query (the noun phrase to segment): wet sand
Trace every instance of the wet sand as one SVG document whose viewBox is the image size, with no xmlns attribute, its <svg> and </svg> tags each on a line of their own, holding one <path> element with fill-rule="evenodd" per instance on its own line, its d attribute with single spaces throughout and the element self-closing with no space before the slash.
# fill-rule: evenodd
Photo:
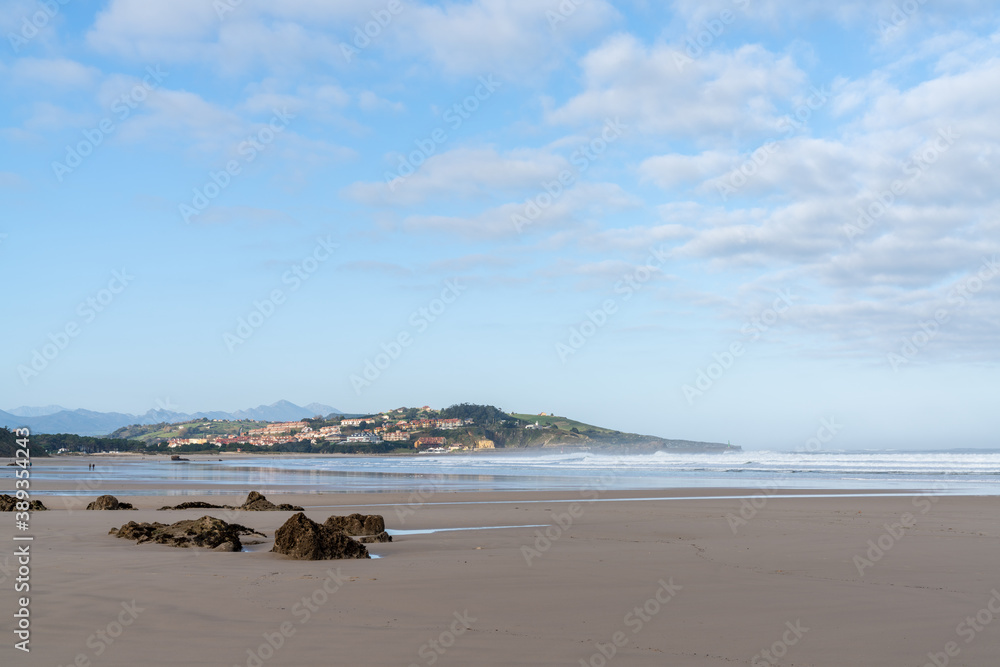
<svg viewBox="0 0 1000 667">
<path fill-rule="evenodd" d="M 1000 567 L 1000 498 L 903 496 L 809 498 L 756 496 L 753 502 L 734 498 L 604 501 L 628 497 L 747 495 L 743 490 L 679 490 L 661 492 L 357 494 L 280 494 L 271 500 L 303 505 L 314 520 L 357 511 L 382 514 L 391 530 L 547 525 L 395 535 L 394 543 L 369 545 L 378 560 L 297 562 L 269 552 L 271 539 L 236 554 L 132 544 L 106 534 L 129 520 L 170 522 L 210 514 L 272 534 L 291 515 L 285 512 L 155 511 L 158 506 L 189 500 L 239 504 L 236 496 L 126 497 L 139 511 L 91 512 L 69 497 L 42 497 L 52 511 L 32 515 L 31 654 L 15 651 L 10 632 L 0 648 L 2 665 L 463 665 L 847 665 L 924 665 L 932 654 L 951 665 L 995 665 L 1000 654 L 1000 612 Z M 0 587 L 6 618 L 15 610 L 14 515 L 0 513 Z"/>
</svg>

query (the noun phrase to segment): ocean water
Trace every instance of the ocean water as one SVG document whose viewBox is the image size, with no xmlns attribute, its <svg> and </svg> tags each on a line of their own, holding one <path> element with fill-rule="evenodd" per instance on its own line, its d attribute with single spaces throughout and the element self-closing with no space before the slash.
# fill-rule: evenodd
<svg viewBox="0 0 1000 667">
<path fill-rule="evenodd" d="M 221 461 L 170 462 L 161 460 L 120 459 L 80 476 L 81 464 L 36 466 L 33 479 L 63 482 L 48 495 L 66 495 L 123 492 L 116 484 L 182 484 L 188 488 L 143 490 L 138 493 L 154 495 L 238 494 L 249 488 L 265 491 L 332 492 L 481 491 L 485 490 L 562 491 L 597 488 L 602 490 L 696 488 L 832 490 L 911 490 L 968 495 L 1000 495 L 1000 450 L 975 453 L 935 452 L 837 452 L 803 453 L 747 451 L 721 454 L 684 454 L 660 452 L 649 454 L 570 453 L 442 455 L 324 458 L 263 457 Z"/>
</svg>

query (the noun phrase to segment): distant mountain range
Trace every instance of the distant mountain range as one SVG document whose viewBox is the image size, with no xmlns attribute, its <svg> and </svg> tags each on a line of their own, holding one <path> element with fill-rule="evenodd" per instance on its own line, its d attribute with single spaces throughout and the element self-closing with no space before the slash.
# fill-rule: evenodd
<svg viewBox="0 0 1000 667">
<path fill-rule="evenodd" d="M 50 405 L 42 407 L 33 407 L 23 406 L 13 409 L 7 411 L 7 413 L 20 417 L 36 417 L 50 415 L 63 411 L 67 411 L 67 409 L 57 405 Z"/>
<path fill-rule="evenodd" d="M 12 428 L 25 427 L 37 433 L 66 433 L 87 436 L 104 436 L 124 426 L 136 424 L 174 423 L 203 418 L 233 420 L 249 419 L 259 421 L 292 421 L 317 415 L 344 414 L 339 410 L 327 405 L 316 403 L 300 406 L 284 400 L 275 403 L 229 413 L 218 411 L 189 414 L 160 409 L 152 409 L 141 415 L 111 412 L 107 413 L 80 409 L 69 410 L 59 406 L 32 407 L 24 406 L 8 411 L 0 411 L 0 425 Z"/>
</svg>

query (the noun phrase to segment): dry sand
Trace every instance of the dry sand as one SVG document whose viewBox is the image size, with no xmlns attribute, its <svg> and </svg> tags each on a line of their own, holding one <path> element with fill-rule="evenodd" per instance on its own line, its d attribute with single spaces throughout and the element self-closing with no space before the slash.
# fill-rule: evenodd
<svg viewBox="0 0 1000 667">
<path fill-rule="evenodd" d="M 236 497 L 119 497 L 136 504 L 140 511 L 99 512 L 65 509 L 68 497 L 43 497 L 52 510 L 32 516 L 31 653 L 16 651 L 9 630 L 0 649 L 0 665 L 181 665 L 398 665 L 676 665 L 923 666 L 934 653 L 941 664 L 985 667 L 1000 664 L 1000 615 L 987 610 L 1000 584 L 1000 497 L 927 497 L 831 498 L 758 497 L 755 516 L 744 506 L 747 523 L 730 527 L 742 507 L 739 499 L 609 500 L 624 497 L 742 494 L 734 490 L 602 492 L 598 502 L 573 504 L 583 493 L 440 493 L 420 499 L 402 494 L 280 494 L 271 500 L 303 505 L 314 520 L 355 511 L 384 514 L 389 529 L 410 529 L 546 524 L 551 537 L 540 539 L 537 527 L 398 535 L 391 544 L 369 545 L 378 560 L 303 562 L 268 553 L 270 539 L 247 553 L 219 553 L 128 543 L 106 534 L 129 520 L 170 522 L 211 513 L 272 535 L 290 513 L 156 512 L 157 506 L 195 499 L 231 504 Z M 15 607 L 14 515 L 0 514 L 0 597 L 7 628 Z M 880 539 L 885 553 L 859 573 L 858 562 Z M 893 537 L 885 526 L 905 521 L 910 514 L 912 526 Z M 1000 613 L 1000 592 L 991 606 Z"/>
</svg>

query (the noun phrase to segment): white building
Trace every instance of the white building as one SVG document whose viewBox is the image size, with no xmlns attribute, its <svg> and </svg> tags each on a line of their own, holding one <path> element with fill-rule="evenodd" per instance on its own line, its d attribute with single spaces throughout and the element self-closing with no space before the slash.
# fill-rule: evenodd
<svg viewBox="0 0 1000 667">
<path fill-rule="evenodd" d="M 381 442 L 380 438 L 376 435 L 372 433 L 362 433 L 349 436 L 347 439 L 347 443 L 368 443 L 373 444 Z"/>
</svg>

